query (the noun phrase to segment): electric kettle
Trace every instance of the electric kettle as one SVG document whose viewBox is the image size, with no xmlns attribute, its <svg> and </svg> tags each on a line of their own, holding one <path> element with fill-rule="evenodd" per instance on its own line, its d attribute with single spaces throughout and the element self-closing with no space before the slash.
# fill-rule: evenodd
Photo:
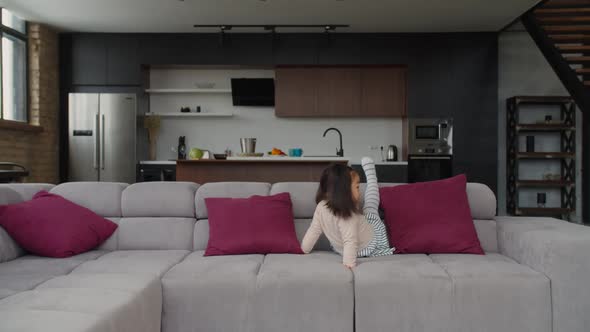
<svg viewBox="0 0 590 332">
<path fill-rule="evenodd" d="M 397 161 L 398 159 L 398 150 L 396 146 L 394 145 L 389 145 L 388 147 L 386 161 Z"/>
</svg>

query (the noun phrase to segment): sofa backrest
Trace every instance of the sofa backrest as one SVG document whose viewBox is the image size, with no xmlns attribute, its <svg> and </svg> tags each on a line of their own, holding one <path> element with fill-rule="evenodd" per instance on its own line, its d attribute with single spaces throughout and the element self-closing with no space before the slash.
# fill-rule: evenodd
<svg viewBox="0 0 590 332">
<path fill-rule="evenodd" d="M 300 182 L 278 183 L 231 182 L 209 183 L 201 186 L 188 182 L 148 182 L 132 184 L 99 182 L 71 182 L 55 186 L 43 184 L 14 184 L 0 185 L 0 205 L 14 203 L 30 199 L 38 190 L 45 190 L 60 195 L 113 221 L 119 225 L 117 231 L 99 248 L 107 250 L 130 250 L 139 249 L 150 250 L 169 249 L 202 250 L 206 248 L 209 235 L 208 215 L 204 200 L 209 197 L 227 197 L 242 198 L 254 195 L 271 195 L 283 192 L 289 192 L 292 198 L 296 232 L 300 242 L 308 228 L 315 209 L 315 196 L 318 182 Z M 496 208 L 496 200 L 492 191 L 485 185 L 474 183 L 468 183 L 467 190 L 471 211 L 480 240 L 485 251 L 497 252 L 496 225 L 494 219 Z M 15 258 L 24 253 L 0 227 L 0 262 Z M 322 236 L 316 246 L 315 250 L 330 250 L 329 242 Z M 394 186 L 399 184 L 383 183 L 379 186 Z M 361 194 L 365 186 L 361 185 Z"/>
<path fill-rule="evenodd" d="M 195 200 L 197 219 L 194 236 L 194 250 L 205 250 L 208 240 L 209 228 L 205 203 L 205 197 L 231 197 L 235 198 L 248 197 L 252 195 L 272 195 L 287 191 L 290 195 L 293 205 L 293 211 L 297 236 L 300 242 L 311 222 L 316 207 L 315 196 L 318 186 L 318 182 L 290 182 L 270 184 L 266 183 L 240 183 L 225 182 L 221 183 L 210 183 L 202 185 L 197 191 Z M 475 226 L 483 248 L 487 252 L 498 252 L 497 244 L 496 225 L 493 219 L 496 212 L 496 199 L 494 194 L 487 186 L 477 183 L 467 183 L 467 193 L 472 215 L 474 219 Z M 328 241 L 323 235 L 316 245 L 315 250 L 332 250 Z M 379 187 L 395 186 L 401 184 L 385 183 L 380 183 Z M 361 184 L 360 192 L 364 193 L 365 185 Z"/>
<path fill-rule="evenodd" d="M 50 191 L 54 186 L 50 184 L 0 184 L 0 205 L 14 204 L 29 200 L 39 191 L 43 190 Z M 4 229 L 0 225 L 0 263 L 15 259 L 25 254 L 25 251 L 9 236 Z"/>
<path fill-rule="evenodd" d="M 184 182 L 148 182 L 132 184 L 105 182 L 71 182 L 58 185 L 50 191 L 62 196 L 118 224 L 117 231 L 98 249 L 111 250 L 133 250 L 192 249 L 192 235 L 195 222 L 194 198 L 198 185 L 194 183 Z"/>
<path fill-rule="evenodd" d="M 196 221 L 194 203 L 195 194 L 200 185 L 190 182 L 144 182 L 130 185 L 122 192 L 122 214 L 117 232 L 117 250 L 134 250 L 138 249 L 147 250 L 193 250 L 193 234 Z"/>
</svg>

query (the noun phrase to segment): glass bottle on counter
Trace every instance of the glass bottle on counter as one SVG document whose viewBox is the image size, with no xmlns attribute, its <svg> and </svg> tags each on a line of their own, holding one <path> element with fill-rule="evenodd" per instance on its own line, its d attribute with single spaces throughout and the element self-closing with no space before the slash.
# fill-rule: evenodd
<svg viewBox="0 0 590 332">
<path fill-rule="evenodd" d="M 178 154 L 178 160 L 185 160 L 186 158 L 186 151 L 185 136 L 181 136 L 179 137 Z"/>
</svg>

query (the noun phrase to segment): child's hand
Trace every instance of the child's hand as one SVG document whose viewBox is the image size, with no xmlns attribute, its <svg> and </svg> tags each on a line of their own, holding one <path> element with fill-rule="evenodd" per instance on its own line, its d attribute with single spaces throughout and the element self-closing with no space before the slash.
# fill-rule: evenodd
<svg viewBox="0 0 590 332">
<path fill-rule="evenodd" d="M 342 264 L 347 268 L 352 270 L 355 266 L 355 264 L 344 264 L 346 263 Z"/>
</svg>

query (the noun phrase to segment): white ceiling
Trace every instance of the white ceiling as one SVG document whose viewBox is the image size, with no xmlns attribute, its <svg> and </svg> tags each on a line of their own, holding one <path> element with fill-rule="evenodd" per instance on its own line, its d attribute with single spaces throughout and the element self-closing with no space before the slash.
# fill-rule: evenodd
<svg viewBox="0 0 590 332">
<path fill-rule="evenodd" d="M 65 31 L 94 32 L 211 32 L 217 29 L 195 29 L 192 24 L 350 24 L 350 28 L 337 30 L 341 32 L 450 32 L 473 31 L 497 31 L 534 5 L 539 0 L 352 0 L 159 0 L 0 0 L 0 6 L 7 8 L 27 20 L 45 23 Z M 298 31 L 317 32 L 321 30 L 306 29 Z M 296 32 L 291 29 L 277 32 Z"/>
</svg>

